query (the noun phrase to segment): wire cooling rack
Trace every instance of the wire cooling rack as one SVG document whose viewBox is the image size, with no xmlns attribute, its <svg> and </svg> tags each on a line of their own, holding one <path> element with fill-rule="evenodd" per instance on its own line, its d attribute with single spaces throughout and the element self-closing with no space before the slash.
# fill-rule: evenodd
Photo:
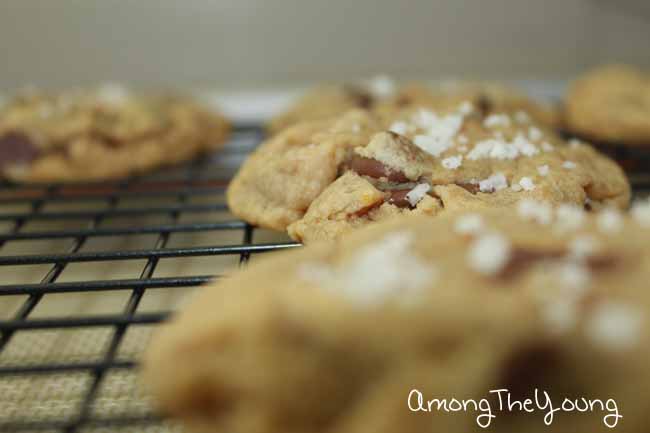
<svg viewBox="0 0 650 433">
<path fill-rule="evenodd" d="M 260 125 L 239 125 L 223 151 L 179 168 L 121 182 L 96 184 L 24 186 L 3 184 L 0 192 L 0 301 L 0 432 L 175 432 L 179 428 L 156 416 L 137 385 L 138 359 L 153 327 L 169 317 L 179 301 L 195 287 L 249 261 L 254 254 L 298 246 L 286 238 L 279 239 L 234 218 L 228 213 L 224 198 L 225 187 L 246 154 L 262 140 L 263 132 Z M 636 172 L 632 179 L 636 193 L 645 195 L 650 188 L 649 163 Z"/>
<path fill-rule="evenodd" d="M 155 307 L 174 303 L 154 301 L 154 308 L 142 308 L 150 292 L 172 290 L 186 292 L 235 266 L 246 263 L 253 254 L 297 246 L 286 238 L 278 242 L 254 242 L 255 228 L 228 215 L 224 197 L 225 186 L 243 158 L 261 140 L 263 132 L 259 125 L 239 125 L 224 150 L 213 157 L 205 157 L 186 166 L 145 177 L 107 184 L 25 186 L 4 184 L 0 190 L 0 223 L 6 228 L 0 236 L 0 332 L 0 432 L 56 432 L 171 431 L 175 429 L 156 417 L 137 388 L 137 358 L 145 344 L 152 326 L 168 318 L 172 311 Z M 139 273 L 131 278 L 96 279 L 96 275 L 115 275 L 114 271 L 124 265 Z M 219 244 L 185 245 L 173 239 L 194 234 Z M 99 314 L 89 314 L 83 307 L 76 309 L 75 298 L 94 295 L 84 305 L 98 308 Z M 186 260 L 181 264 L 158 275 L 163 262 L 176 259 Z M 84 264 L 109 266 L 85 272 L 73 268 Z M 209 265 L 198 268 L 187 260 L 199 260 L 203 257 L 210 257 Z M 118 248 L 107 250 L 93 248 L 92 243 L 113 245 L 116 238 Z M 231 259 L 228 264 L 218 263 L 217 257 Z M 105 294 L 127 294 L 117 300 Z M 205 276 L 195 273 L 205 269 Z"/>
</svg>

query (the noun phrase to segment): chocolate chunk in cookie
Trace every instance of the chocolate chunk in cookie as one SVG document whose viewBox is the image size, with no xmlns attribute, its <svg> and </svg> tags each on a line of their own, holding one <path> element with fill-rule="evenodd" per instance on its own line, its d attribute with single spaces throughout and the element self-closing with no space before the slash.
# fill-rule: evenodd
<svg viewBox="0 0 650 433">
<path fill-rule="evenodd" d="M 36 145 L 26 134 L 14 131 L 10 131 L 0 135 L 0 170 L 10 166 L 15 165 L 28 164 L 38 158 L 41 153 L 40 149 Z"/>
</svg>

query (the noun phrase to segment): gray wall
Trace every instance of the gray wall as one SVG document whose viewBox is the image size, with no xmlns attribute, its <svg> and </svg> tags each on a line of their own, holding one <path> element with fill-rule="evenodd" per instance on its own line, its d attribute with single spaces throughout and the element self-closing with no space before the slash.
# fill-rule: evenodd
<svg viewBox="0 0 650 433">
<path fill-rule="evenodd" d="M 48 86 L 65 86 L 105 80 L 122 80 L 141 85 L 171 84 L 184 86 L 215 85 L 225 88 L 283 85 L 291 83 L 369 75 L 378 72 L 408 77 L 426 77 L 445 75 L 499 77 L 513 79 L 569 77 L 588 66 L 609 61 L 623 61 L 649 66 L 650 14 L 647 0 L 542 0 L 537 1 L 517 0 L 317 0 L 0 0 L 0 90 L 30 83 Z"/>
</svg>

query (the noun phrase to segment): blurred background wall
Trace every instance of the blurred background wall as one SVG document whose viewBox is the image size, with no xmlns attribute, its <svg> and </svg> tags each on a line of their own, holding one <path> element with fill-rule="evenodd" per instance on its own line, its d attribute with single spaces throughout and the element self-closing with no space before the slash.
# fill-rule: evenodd
<svg viewBox="0 0 650 433">
<path fill-rule="evenodd" d="M 218 86 L 224 88 L 259 87 L 370 75 L 380 72 L 411 78 L 440 76 L 491 77 L 513 79 L 566 78 L 592 65 L 618 60 L 650 67 L 650 2 L 646 0 L 447 0 L 318 0 L 0 0 L 0 89 L 6 90 L 29 83 L 55 87 L 89 83 L 101 80 L 121 80 L 140 85 Z"/>
</svg>

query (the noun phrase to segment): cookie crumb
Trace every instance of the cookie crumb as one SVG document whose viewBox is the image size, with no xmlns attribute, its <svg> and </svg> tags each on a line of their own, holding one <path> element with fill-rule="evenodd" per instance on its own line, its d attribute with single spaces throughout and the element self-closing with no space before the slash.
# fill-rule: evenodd
<svg viewBox="0 0 650 433">
<path fill-rule="evenodd" d="M 642 311 L 634 306 L 612 301 L 606 301 L 597 305 L 591 313 L 585 329 L 587 337 L 595 344 L 603 348 L 616 351 L 623 350 L 628 350 L 634 347 L 640 340 L 644 318 Z"/>
<path fill-rule="evenodd" d="M 471 246 L 468 254 L 469 266 L 476 271 L 483 274 L 492 275 L 498 274 L 506 266 L 510 259 L 511 253 L 511 246 L 508 240 L 503 236 L 497 233 L 488 233 L 481 236 L 474 241 Z"/>
</svg>

